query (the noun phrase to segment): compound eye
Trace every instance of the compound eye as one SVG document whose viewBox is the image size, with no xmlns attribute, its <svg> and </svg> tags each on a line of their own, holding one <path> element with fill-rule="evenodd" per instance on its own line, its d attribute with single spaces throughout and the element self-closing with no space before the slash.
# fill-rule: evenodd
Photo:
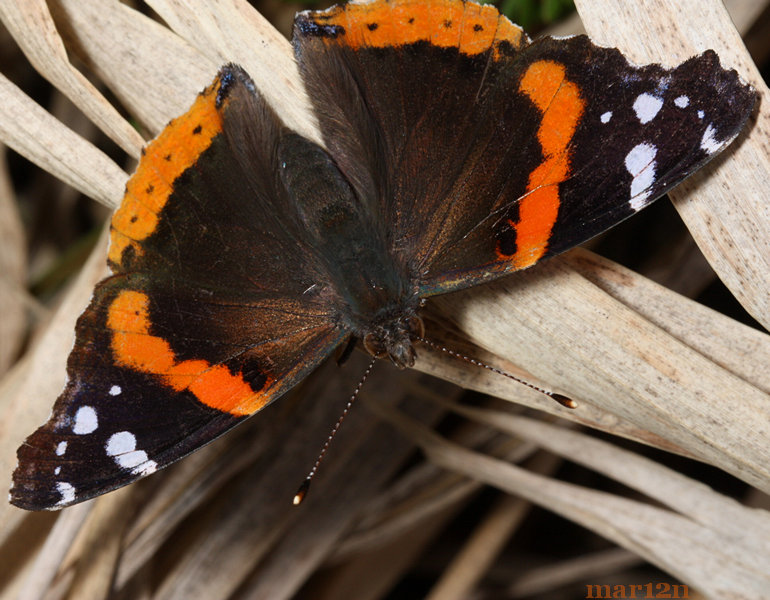
<svg viewBox="0 0 770 600">
<path fill-rule="evenodd" d="M 419 316 L 412 316 L 407 319 L 407 330 L 410 336 L 414 338 L 424 338 L 425 333 L 425 329 L 423 321 Z"/>
<path fill-rule="evenodd" d="M 378 337 L 373 333 L 367 333 L 363 339 L 363 344 L 366 351 L 372 356 L 376 358 L 383 358 L 388 356 L 388 351 L 382 339 Z"/>
</svg>

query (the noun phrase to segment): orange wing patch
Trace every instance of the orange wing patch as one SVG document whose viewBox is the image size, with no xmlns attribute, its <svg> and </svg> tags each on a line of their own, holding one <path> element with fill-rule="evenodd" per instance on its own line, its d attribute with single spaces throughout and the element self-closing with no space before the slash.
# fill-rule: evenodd
<svg viewBox="0 0 770 600">
<path fill-rule="evenodd" d="M 552 229 L 556 221 L 560 202 L 559 193 L 559 184 L 567 179 L 570 167 L 569 146 L 578 123 L 584 111 L 585 102 L 580 96 L 578 86 L 567 80 L 564 66 L 555 62 L 543 60 L 533 63 L 523 76 L 518 89 L 529 97 L 543 115 L 537 134 L 544 158 L 543 162 L 530 173 L 526 195 L 520 200 L 518 222 L 509 222 L 516 231 L 516 253 L 511 257 L 500 257 L 512 260 L 516 269 L 523 269 L 536 263 L 545 253 Z"/>
<path fill-rule="evenodd" d="M 471 56 L 482 53 L 494 46 L 496 59 L 501 42 L 505 42 L 517 49 L 526 42 L 526 37 L 521 29 L 499 13 L 493 6 L 480 5 L 459 0 L 402 0 L 398 2 L 382 1 L 366 3 L 352 3 L 332 8 L 322 14 L 315 14 L 310 17 L 320 27 L 338 28 L 335 36 L 326 39 L 328 44 L 344 38 L 344 45 L 357 49 L 364 47 L 393 47 L 420 42 L 428 42 L 437 47 L 456 47 L 463 53 Z"/>
<path fill-rule="evenodd" d="M 164 338 L 150 334 L 149 299 L 147 295 L 137 291 L 123 290 L 109 306 L 107 325 L 113 333 L 111 347 L 117 364 L 144 373 L 160 376 L 164 383 L 178 392 L 187 390 L 194 394 L 198 400 L 208 406 L 235 416 L 244 416 L 254 413 L 266 405 L 271 396 L 269 389 L 274 379 L 267 376 L 260 390 L 255 390 L 239 375 L 233 375 L 225 365 L 213 365 L 204 360 L 190 360 L 178 361 L 168 342 Z"/>
<path fill-rule="evenodd" d="M 108 258 L 112 264 L 120 265 L 123 253 L 130 245 L 137 255 L 141 254 L 141 242 L 153 233 L 157 225 L 159 214 L 173 190 L 173 181 L 193 164 L 208 147 L 215 136 L 222 131 L 221 121 L 215 105 L 220 82 L 218 78 L 199 95 L 187 113 L 173 120 L 145 150 L 135 173 L 128 181 L 124 197 L 112 220 L 111 241 Z"/>
</svg>

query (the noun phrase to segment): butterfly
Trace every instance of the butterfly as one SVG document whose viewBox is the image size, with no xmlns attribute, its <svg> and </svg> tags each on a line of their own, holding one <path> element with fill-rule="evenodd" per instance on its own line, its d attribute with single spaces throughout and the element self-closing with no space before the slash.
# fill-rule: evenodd
<svg viewBox="0 0 770 600">
<path fill-rule="evenodd" d="M 25 509 L 58 509 L 123 486 L 185 456 L 257 412 L 302 380 L 341 345 L 359 342 L 368 353 L 403 367 L 412 367 L 423 328 L 420 312 L 427 298 L 487 282 L 534 265 L 586 241 L 646 207 L 724 149 L 739 133 L 756 102 L 756 93 L 709 50 L 673 68 L 631 65 L 618 50 L 596 46 L 586 37 L 531 39 L 492 7 L 461 0 L 378 0 L 297 15 L 293 41 L 298 64 L 320 125 L 324 147 L 289 129 L 239 65 L 226 64 L 185 114 L 172 121 L 146 149 L 112 221 L 108 261 L 113 274 L 98 284 L 76 327 L 76 340 L 67 365 L 69 380 L 50 417 L 19 449 L 10 502 Z"/>
</svg>

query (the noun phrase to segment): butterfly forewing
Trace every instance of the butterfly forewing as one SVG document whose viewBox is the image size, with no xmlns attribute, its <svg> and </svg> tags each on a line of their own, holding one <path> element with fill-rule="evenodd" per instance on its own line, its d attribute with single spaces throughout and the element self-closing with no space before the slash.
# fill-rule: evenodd
<svg viewBox="0 0 770 600">
<path fill-rule="evenodd" d="M 187 114 L 174 121 L 148 148 L 137 172 L 128 183 L 127 195 L 113 219 L 110 262 L 116 274 L 98 285 L 91 303 L 78 322 L 74 349 L 68 360 L 69 381 L 48 422 L 29 437 L 21 448 L 10 501 L 26 509 L 59 508 L 98 495 L 151 473 L 202 446 L 276 398 L 316 367 L 343 339 L 345 332 L 336 322 L 323 282 L 322 268 L 303 240 L 298 223 L 292 219 L 285 192 L 276 184 L 277 156 L 273 151 L 285 131 L 239 68 L 227 67 Z M 250 139 L 244 140 L 243 128 L 249 126 Z M 257 115 L 258 123 L 244 122 Z"/>
<path fill-rule="evenodd" d="M 723 70 L 714 52 L 707 52 L 670 70 L 654 65 L 639 67 L 629 64 L 617 49 L 596 47 L 585 35 L 566 39 L 544 38 L 531 42 L 503 17 L 492 18 L 474 3 L 433 0 L 422 2 L 355 4 L 300 16 L 294 33 L 297 57 L 311 92 L 330 151 L 351 181 L 374 187 L 361 192 L 378 207 L 391 238 L 393 252 L 407 254 L 423 297 L 459 289 L 527 267 L 588 240 L 649 204 L 719 152 L 737 135 L 756 101 L 756 92 L 732 71 Z"/>
</svg>

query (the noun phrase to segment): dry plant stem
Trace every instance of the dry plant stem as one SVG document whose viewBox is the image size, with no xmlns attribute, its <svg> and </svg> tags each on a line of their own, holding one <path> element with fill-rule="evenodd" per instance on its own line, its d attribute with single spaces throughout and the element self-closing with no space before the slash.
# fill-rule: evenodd
<svg viewBox="0 0 770 600">
<path fill-rule="evenodd" d="M 0 73 L 0 104 L 4 107 L 0 114 L 0 140 L 29 160 L 85 194 L 109 207 L 116 207 L 122 194 L 127 174 L 98 149 L 65 126 L 25 95 Z"/>
<path fill-rule="evenodd" d="M 569 391 L 581 407 L 565 413 L 564 417 L 580 419 L 582 407 L 589 403 L 669 441 L 702 460 L 715 465 L 762 489 L 770 490 L 770 448 L 767 443 L 767 433 L 770 429 L 770 398 L 768 394 L 716 364 L 623 305 L 569 268 L 563 260 L 556 259 L 515 276 L 478 289 L 434 298 L 433 303 L 477 344 L 507 357 L 545 381 L 558 382 L 555 387 Z M 569 291 L 568 301 L 560 294 Z"/>
<path fill-rule="evenodd" d="M 150 137 L 154 137 L 173 118 L 185 112 L 197 94 L 210 83 L 222 62 L 211 59 L 169 29 L 117 0 L 49 0 L 49 6 L 63 38 L 74 54 L 96 74 L 113 92 L 127 108 L 132 116 L 147 129 Z"/>
<path fill-rule="evenodd" d="M 70 549 L 75 538 L 78 534 L 93 508 L 93 504 L 83 504 L 63 513 L 57 520 L 44 544 L 27 573 L 26 579 L 18 595 L 19 600 L 36 600 L 44 597 L 60 566 Z"/>
<path fill-rule="evenodd" d="M 171 28 L 219 65 L 231 61 L 242 65 L 250 75 L 259 89 L 273 106 L 280 107 L 280 114 L 285 123 L 303 135 L 321 144 L 317 121 L 310 107 L 310 103 L 299 77 L 298 69 L 289 43 L 280 33 L 244 0 L 222 0 L 214 4 L 208 0 L 148 0 L 148 4 L 169 24 Z"/>
<path fill-rule="evenodd" d="M 68 590 L 68 598 L 77 599 L 84 598 L 108 598 L 111 589 L 120 553 L 123 534 L 128 523 L 133 516 L 138 488 L 136 486 L 122 489 L 101 497 L 92 503 L 93 507 L 86 522 L 62 567 L 63 571 L 74 571 L 74 578 Z"/>
<path fill-rule="evenodd" d="M 766 369 L 770 361 L 770 337 L 765 333 L 730 318 L 699 303 L 677 295 L 650 280 L 638 276 L 628 269 L 579 247 L 563 256 L 563 261 L 608 294 L 708 359 L 765 392 L 770 393 L 770 370 Z"/>
<path fill-rule="evenodd" d="M 440 469 L 436 466 L 426 462 L 417 465 L 386 489 L 382 491 L 368 507 L 367 514 L 362 517 L 352 532 L 347 535 L 330 559 L 332 563 L 342 561 L 358 552 L 401 537 L 408 536 L 409 532 L 419 528 L 434 515 L 459 505 L 482 487 L 479 483 Z M 508 439 L 499 440 L 499 435 L 468 421 L 462 428 L 470 433 L 483 432 L 483 440 L 477 435 L 453 435 L 454 441 L 465 446 L 487 448 L 486 453 L 517 464 L 530 457 L 537 449 L 532 443 Z M 361 398 L 364 405 L 368 405 L 367 399 Z"/>
<path fill-rule="evenodd" d="M 316 585 L 312 586 L 312 600 L 335 600 L 351 598 L 357 600 L 378 600 L 389 595 L 399 582 L 413 570 L 416 562 L 420 561 L 420 557 L 430 550 L 437 537 L 449 526 L 464 504 L 458 503 L 444 505 L 442 510 L 432 514 L 420 522 L 418 526 L 396 538 L 388 540 L 350 557 L 347 563 L 336 567 Z"/>
<path fill-rule="evenodd" d="M 576 582 L 597 581 L 604 581 L 613 576 L 617 581 L 617 575 L 633 567 L 639 566 L 643 561 L 636 555 L 623 548 L 612 548 L 614 549 L 589 554 L 544 567 L 530 570 L 507 588 L 507 595 L 512 598 L 526 597 L 545 593 Z"/>
<path fill-rule="evenodd" d="M 124 150 L 131 156 L 138 156 L 143 143 L 142 138 L 136 131 L 81 73 L 70 64 L 65 48 L 52 20 L 45 0 L 26 0 L 22 3 L 12 1 L 0 3 L 0 20 L 8 29 L 35 69 L 61 91 Z"/>
<path fill-rule="evenodd" d="M 484 482 L 521 497 L 583 525 L 620 545 L 629 549 L 693 587 L 715 597 L 761 597 L 770 585 L 770 560 L 767 552 L 759 554 L 744 545 L 743 537 L 731 538 L 678 514 L 637 502 L 539 476 L 504 462 L 468 450 L 447 441 L 422 425 L 392 409 L 372 406 L 380 416 L 397 427 L 418 444 L 432 461 L 447 468 Z"/>
<path fill-rule="evenodd" d="M 634 4 L 612 0 L 577 0 L 576 5 L 586 25 L 586 30 L 598 43 L 618 47 L 632 60 L 639 63 L 652 62 L 677 63 L 708 48 L 716 50 L 724 65 L 737 69 L 762 95 L 753 129 L 741 135 L 737 143 L 716 161 L 718 167 L 702 169 L 670 193 L 673 202 L 710 264 L 747 311 L 766 327 L 770 329 L 770 205 L 767 200 L 770 177 L 770 91 L 747 52 L 723 4 L 717 0 L 684 0 L 674 3 L 663 0 L 643 0 Z M 661 31 L 661 24 L 665 24 L 665 35 Z"/>
<path fill-rule="evenodd" d="M 448 566 L 428 596 L 428 600 L 461 600 L 470 596 L 475 587 L 488 571 L 504 547 L 531 509 L 531 504 L 519 498 L 504 496 L 499 499 L 472 534 L 461 550 Z M 558 456 L 540 454 L 528 466 L 540 474 L 551 475 L 562 461 Z"/>
<path fill-rule="evenodd" d="M 27 300 L 28 295 L 25 288 L 27 260 L 26 240 L 8 169 L 6 148 L 0 144 L 0 316 L 0 377 L 15 360 L 27 328 L 26 318 Z"/>
<path fill-rule="evenodd" d="M 767 553 L 770 536 L 770 515 L 743 506 L 734 500 L 718 494 L 707 486 L 682 475 L 656 462 L 580 433 L 520 416 L 442 402 L 443 406 L 469 418 L 496 428 L 509 434 L 529 441 L 560 456 L 599 472 L 701 523 L 719 532 L 729 539 L 743 539 L 743 544 L 758 554 Z"/>
</svg>

